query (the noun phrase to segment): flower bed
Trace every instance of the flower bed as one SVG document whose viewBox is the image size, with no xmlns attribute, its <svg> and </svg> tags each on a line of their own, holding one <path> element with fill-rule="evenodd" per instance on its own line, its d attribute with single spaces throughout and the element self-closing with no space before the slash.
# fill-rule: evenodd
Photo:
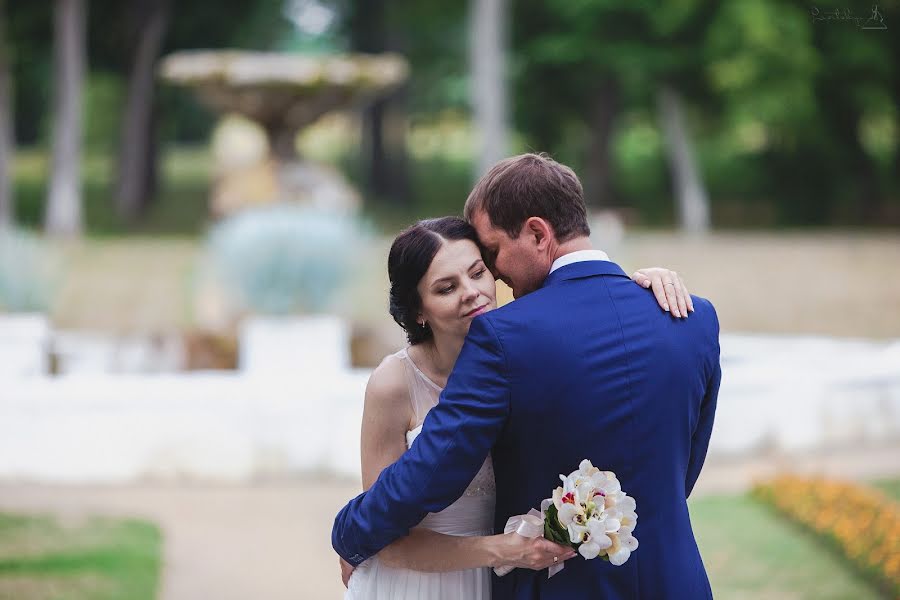
<svg viewBox="0 0 900 600">
<path fill-rule="evenodd" d="M 873 580 L 892 597 L 900 597 L 900 506 L 881 492 L 856 484 L 824 479 L 785 475 L 756 486 L 752 495 L 792 520 L 825 539 L 852 564 Z"/>
</svg>

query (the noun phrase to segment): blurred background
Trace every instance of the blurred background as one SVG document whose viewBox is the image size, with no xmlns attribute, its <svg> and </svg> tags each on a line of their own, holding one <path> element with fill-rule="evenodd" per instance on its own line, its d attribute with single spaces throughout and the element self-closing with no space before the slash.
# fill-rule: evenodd
<svg viewBox="0 0 900 600">
<path fill-rule="evenodd" d="M 402 347 L 405 338 L 387 314 L 386 250 L 399 230 L 421 218 L 459 213 L 475 179 L 499 158 L 526 151 L 545 152 L 576 170 L 584 184 L 595 243 L 627 270 L 659 265 L 677 270 L 693 293 L 712 299 L 720 315 L 724 376 L 709 457 L 690 504 L 698 540 L 717 598 L 893 598 L 900 595 L 900 159 L 900 3 L 762 0 L 643 2 L 499 0 L 433 1 L 329 0 L 7 0 L 0 3 L 0 599 L 340 598 L 343 590 L 329 536 L 333 515 L 359 488 L 359 435 L 364 382 L 383 356 Z"/>
</svg>

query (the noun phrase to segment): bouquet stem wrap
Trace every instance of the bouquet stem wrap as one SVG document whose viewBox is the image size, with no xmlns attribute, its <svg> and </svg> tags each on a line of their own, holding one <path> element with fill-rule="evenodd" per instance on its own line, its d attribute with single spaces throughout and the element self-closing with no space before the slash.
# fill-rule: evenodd
<svg viewBox="0 0 900 600">
<path fill-rule="evenodd" d="M 535 509 L 531 509 L 528 514 L 510 517 L 505 525 L 504 532 L 506 534 L 513 532 L 524 537 L 531 539 L 539 537 L 543 537 L 544 529 L 544 513 Z M 494 572 L 501 577 L 512 571 L 516 567 L 508 566 L 494 567 Z M 549 567 L 548 578 L 553 576 L 564 568 L 564 563 L 559 563 Z"/>
</svg>

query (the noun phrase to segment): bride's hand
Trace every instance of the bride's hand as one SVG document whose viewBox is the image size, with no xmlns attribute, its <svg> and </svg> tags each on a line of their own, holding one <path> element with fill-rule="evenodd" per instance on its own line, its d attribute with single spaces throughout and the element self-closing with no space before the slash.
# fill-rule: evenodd
<svg viewBox="0 0 900 600">
<path fill-rule="evenodd" d="M 645 288 L 651 288 L 659 304 L 664 310 L 669 311 L 676 317 L 687 317 L 689 312 L 693 312 L 694 308 L 690 295 L 683 281 L 677 273 L 665 268 L 644 268 L 635 272 L 631 277 L 635 282 Z"/>
<path fill-rule="evenodd" d="M 342 558 L 339 558 L 340 565 L 341 569 L 341 575 L 342 581 L 345 586 L 345 588 L 348 587 L 348 582 L 355 568 L 347 562 Z"/>
<path fill-rule="evenodd" d="M 539 570 L 558 564 L 576 555 L 575 551 L 570 547 L 559 545 L 543 538 L 528 538 L 515 533 L 494 536 L 500 543 L 498 562 L 495 566 L 509 566 Z"/>
</svg>

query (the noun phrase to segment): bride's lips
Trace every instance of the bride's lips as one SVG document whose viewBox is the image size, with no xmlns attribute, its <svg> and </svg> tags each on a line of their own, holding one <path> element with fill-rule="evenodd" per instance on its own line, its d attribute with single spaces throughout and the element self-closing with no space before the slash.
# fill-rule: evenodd
<svg viewBox="0 0 900 600">
<path fill-rule="evenodd" d="M 474 309 L 465 315 L 465 317 L 469 317 L 474 316 L 478 314 L 481 314 L 487 306 L 487 304 L 485 304 L 481 306 Z"/>
</svg>

